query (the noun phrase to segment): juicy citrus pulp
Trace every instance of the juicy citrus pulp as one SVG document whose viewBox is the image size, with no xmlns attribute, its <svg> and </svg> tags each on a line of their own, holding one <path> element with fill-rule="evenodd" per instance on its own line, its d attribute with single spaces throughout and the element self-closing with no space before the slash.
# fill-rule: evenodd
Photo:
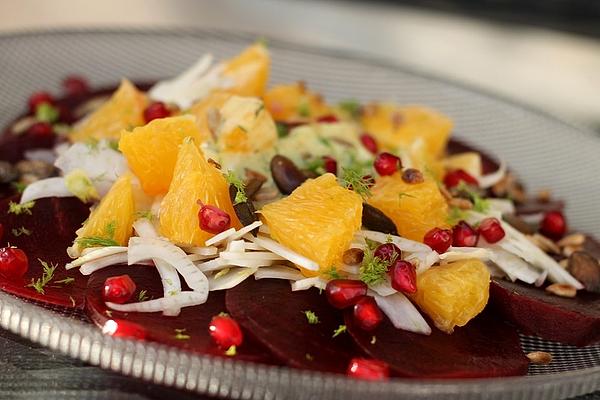
<svg viewBox="0 0 600 400">
<path fill-rule="evenodd" d="M 490 274 L 486 266 L 479 259 L 467 259 L 440 266 L 435 266 L 417 276 L 417 292 L 411 297 L 417 304 L 433 321 L 437 328 L 447 333 L 452 333 L 455 326 L 464 326 L 484 309 L 488 301 L 489 296 Z"/>
<path fill-rule="evenodd" d="M 376 183 L 371 190 L 372 196 L 368 199 L 368 203 L 377 208 L 393 220 L 400 235 L 406 238 L 418 241 L 423 241 L 424 235 L 433 228 L 437 227 L 444 228 L 448 227 L 447 221 L 448 217 L 448 206 L 435 181 L 427 177 L 423 183 L 411 184 L 404 182 L 400 171 L 392 175 L 378 178 Z"/>
<path fill-rule="evenodd" d="M 134 220 L 135 206 L 134 197 L 131 179 L 130 175 L 123 175 L 115 182 L 109 191 L 102 199 L 95 209 L 91 213 L 87 221 L 78 232 L 76 243 L 80 248 L 101 246 L 106 245 L 115 245 L 126 246 L 129 239 L 132 233 L 132 225 Z"/>
<path fill-rule="evenodd" d="M 361 121 L 365 130 L 375 136 L 379 144 L 385 149 L 394 151 L 400 148 L 408 148 L 418 138 L 424 140 L 427 151 L 433 158 L 441 156 L 445 148 L 452 129 L 452 122 L 444 115 L 422 106 L 412 106 L 400 107 L 394 104 L 384 103 L 376 103 L 365 106 Z"/>
<path fill-rule="evenodd" d="M 200 209 L 199 201 L 204 204 L 215 206 L 228 213 L 231 218 L 231 225 L 237 228 L 241 226 L 233 208 L 229 195 L 228 184 L 222 173 L 207 161 L 193 139 L 186 139 L 179 150 L 171 184 L 168 191 L 161 204 L 160 211 L 160 233 L 176 244 L 204 246 L 206 240 L 215 235 L 211 233 L 201 230 L 199 226 L 198 213 Z"/>
<path fill-rule="evenodd" d="M 167 192 L 171 181 L 180 145 L 186 137 L 191 137 L 197 141 L 201 140 L 201 135 L 193 116 L 180 116 L 154 120 L 144 126 L 135 128 L 130 132 L 124 131 L 119 142 L 119 148 L 127 159 L 129 166 L 139 179 L 145 192 L 151 195 L 163 194 Z"/>
<path fill-rule="evenodd" d="M 268 51 L 264 45 L 260 43 L 256 43 L 246 49 L 236 57 L 225 62 L 223 73 L 224 76 L 230 78 L 233 82 L 233 86 L 227 89 L 229 92 L 243 96 L 253 96 L 260 97 L 264 94 L 269 76 L 270 60 L 270 56 Z"/>
<path fill-rule="evenodd" d="M 118 140 L 123 129 L 130 129 L 133 127 L 143 125 L 144 121 L 143 112 L 147 104 L 147 100 L 145 94 L 141 92 L 128 80 L 124 79 L 108 101 L 104 103 L 101 107 L 75 125 L 73 132 L 69 135 L 72 141 L 84 141 L 92 139 L 100 139 L 105 138 Z"/>
<path fill-rule="evenodd" d="M 297 82 L 291 84 L 283 85 L 279 85 L 272 88 L 264 95 L 265 106 L 276 121 L 302 121 L 313 120 L 324 115 L 330 114 L 332 111 L 323 100 L 321 96 L 308 90 L 303 82 Z"/>
<path fill-rule="evenodd" d="M 335 175 L 327 173 L 317 178 L 308 180 L 295 190 L 287 197 L 262 207 L 261 214 L 263 221 L 267 224 L 274 239 L 300 254 L 318 263 L 322 270 L 327 270 L 339 263 L 344 252 L 349 246 L 356 231 L 361 228 L 362 206 L 362 200 L 359 195 L 338 185 Z"/>
</svg>

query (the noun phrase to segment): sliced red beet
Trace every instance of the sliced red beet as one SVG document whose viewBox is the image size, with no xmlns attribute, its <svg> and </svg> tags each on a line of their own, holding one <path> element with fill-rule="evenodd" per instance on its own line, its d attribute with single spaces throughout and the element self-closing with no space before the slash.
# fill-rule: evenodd
<svg viewBox="0 0 600 400">
<path fill-rule="evenodd" d="M 31 214 L 25 213 L 18 215 L 8 212 L 10 201 L 18 203 L 19 195 L 0 200 L 0 214 L 5 233 L 1 243 L 3 247 L 8 245 L 15 246 L 23 250 L 29 259 L 29 269 L 22 280 L 10 280 L 0 276 L 0 289 L 24 298 L 60 306 L 82 308 L 87 279 L 76 270 L 67 271 L 63 266 L 71 260 L 66 253 L 67 247 L 71 245 L 75 237 L 75 232 L 87 217 L 89 213 L 89 207 L 75 198 L 50 198 L 37 200 L 30 210 Z M 58 264 L 52 279 L 44 288 L 43 294 L 27 286 L 32 280 L 42 278 L 43 268 L 39 259 L 50 264 L 54 263 Z M 68 278 L 74 278 L 73 283 L 55 283 Z"/>
<path fill-rule="evenodd" d="M 349 332 L 361 348 L 371 357 L 386 362 L 397 376 L 423 379 L 446 378 L 475 378 L 526 375 L 529 363 L 521 348 L 518 335 L 515 329 L 486 312 L 468 323 L 465 327 L 455 329 L 454 333 L 449 335 L 436 329 L 428 336 L 413 333 L 396 329 L 387 318 L 374 332 L 367 332 L 356 326 L 350 313 L 346 313 L 346 322 Z"/>
<path fill-rule="evenodd" d="M 163 290 L 158 273 L 154 267 L 137 265 L 131 266 L 119 265 L 109 267 L 93 273 L 89 280 L 86 301 L 86 312 L 91 320 L 101 328 L 109 319 L 124 320 L 134 323 L 145 329 L 147 340 L 158 342 L 199 353 L 224 356 L 224 351 L 217 346 L 211 337 L 208 329 L 212 317 L 226 311 L 225 304 L 225 293 L 221 291 L 211 292 L 206 303 L 198 306 L 183 308 L 177 317 L 164 316 L 160 313 L 142 313 L 138 312 L 124 313 L 108 309 L 105 304 L 102 295 L 105 280 L 109 277 L 126 274 L 135 282 L 138 291 L 131 302 L 139 301 L 137 297 L 140 290 L 146 290 L 147 299 L 163 297 Z M 237 349 L 236 359 L 266 363 L 274 363 L 268 351 L 259 344 L 250 339 L 244 338 L 244 342 Z"/>
<path fill-rule="evenodd" d="M 549 293 L 542 289 L 519 283 L 514 283 L 502 280 L 494 280 L 490 286 L 491 303 L 496 311 L 504 318 L 512 323 L 525 333 L 539 336 L 546 339 L 579 346 L 583 346 L 600 341 L 600 294 L 596 294 L 580 291 L 575 298 L 564 298 Z"/>
<path fill-rule="evenodd" d="M 249 279 L 242 284 L 227 291 L 226 298 L 227 309 L 240 325 L 264 345 L 270 349 L 275 357 L 293 367 L 331 372 L 344 373 L 351 358 L 358 355 L 354 345 L 347 333 L 342 333 L 333 339 L 333 333 L 339 326 L 344 324 L 341 312 L 332 308 L 327 302 L 326 297 L 315 289 L 298 292 L 292 292 L 288 281 L 265 279 L 259 280 Z M 309 324 L 305 311 L 313 311 L 321 322 L 315 324 Z"/>
<path fill-rule="evenodd" d="M 575 298 L 565 298 L 548 293 L 544 289 L 520 283 L 514 283 L 502 280 L 493 280 L 490 290 L 490 297 L 493 308 L 507 320 L 515 325 L 525 333 L 534 334 L 546 339 L 579 346 L 584 346 L 600 341 L 600 295 L 579 290 Z M 584 245 L 584 250 L 596 257 L 600 257 L 600 243 L 594 239 L 588 236 Z"/>
</svg>

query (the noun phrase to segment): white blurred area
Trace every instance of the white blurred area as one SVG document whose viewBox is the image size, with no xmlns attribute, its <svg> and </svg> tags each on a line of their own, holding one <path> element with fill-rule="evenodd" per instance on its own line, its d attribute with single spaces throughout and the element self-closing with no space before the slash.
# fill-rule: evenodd
<svg viewBox="0 0 600 400">
<path fill-rule="evenodd" d="M 404 64 L 418 70 L 474 85 L 518 100 L 584 125 L 600 127 L 600 41 L 539 28 L 500 24 L 420 9 L 354 1 L 294 0 L 0 0 L 0 33 L 23 30 L 53 28 L 126 27 L 204 27 L 252 32 L 258 35 L 325 47 L 334 47 L 358 51 Z"/>
</svg>

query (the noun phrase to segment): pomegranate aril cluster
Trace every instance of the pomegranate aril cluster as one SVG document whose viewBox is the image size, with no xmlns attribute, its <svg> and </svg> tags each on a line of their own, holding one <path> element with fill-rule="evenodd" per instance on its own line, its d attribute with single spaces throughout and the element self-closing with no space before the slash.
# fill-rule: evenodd
<svg viewBox="0 0 600 400">
<path fill-rule="evenodd" d="M 427 232 L 424 237 L 424 243 L 430 247 L 437 252 L 441 254 L 447 251 L 452 244 L 452 238 L 453 234 L 451 230 L 438 228 L 436 227 Z"/>
<path fill-rule="evenodd" d="M 385 362 L 373 359 L 361 358 L 353 358 L 350 362 L 347 371 L 347 375 L 354 378 L 375 381 L 386 380 L 389 376 L 389 367 Z"/>
<path fill-rule="evenodd" d="M 479 186 L 478 180 L 462 169 L 458 169 L 447 172 L 443 180 L 445 186 L 449 189 L 459 186 L 462 183 L 467 184 L 465 185 Z"/>
<path fill-rule="evenodd" d="M 171 112 L 167 106 L 162 102 L 153 102 L 144 110 L 143 114 L 145 122 L 148 123 L 155 119 L 159 119 L 169 117 L 171 114 Z"/>
<path fill-rule="evenodd" d="M 453 246 L 458 247 L 476 247 L 479 237 L 479 232 L 465 221 L 461 221 L 453 227 L 453 238 L 452 242 Z"/>
<path fill-rule="evenodd" d="M 392 175 L 399 170 L 402 166 L 400 158 L 388 152 L 384 152 L 379 154 L 376 158 L 374 162 L 374 167 L 377 172 L 380 176 L 387 176 Z"/>
<path fill-rule="evenodd" d="M 127 275 L 121 275 L 107 278 L 104 284 L 103 297 L 105 301 L 120 304 L 126 303 L 128 301 L 132 298 L 136 290 L 136 286 L 132 279 Z"/>
<path fill-rule="evenodd" d="M 555 240 L 559 239 L 564 236 L 567 231 L 567 224 L 566 219 L 563 213 L 559 211 L 551 211 L 544 214 L 542 221 L 540 223 L 540 227 L 539 229 L 542 234 L 550 238 Z"/>
<path fill-rule="evenodd" d="M 482 237 L 489 243 L 495 243 L 499 241 L 504 238 L 506 234 L 499 220 L 495 218 L 486 218 L 480 222 L 478 230 Z"/>
<path fill-rule="evenodd" d="M 0 275 L 10 280 L 17 280 L 23 278 L 28 269 L 28 258 L 24 251 L 15 247 L 4 247 L 0 249 Z"/>
<path fill-rule="evenodd" d="M 214 317 L 213 317 L 209 325 L 209 333 L 217 345 L 222 349 L 227 350 L 233 346 L 238 347 L 243 343 L 243 334 L 241 329 L 237 322 L 234 319 L 227 315 L 219 315 Z"/>
<path fill-rule="evenodd" d="M 231 224 L 231 218 L 228 213 L 213 205 L 205 205 L 200 202 L 199 201 L 200 209 L 198 213 L 199 226 L 202 230 L 210 233 L 217 234 L 229 229 Z"/>
</svg>

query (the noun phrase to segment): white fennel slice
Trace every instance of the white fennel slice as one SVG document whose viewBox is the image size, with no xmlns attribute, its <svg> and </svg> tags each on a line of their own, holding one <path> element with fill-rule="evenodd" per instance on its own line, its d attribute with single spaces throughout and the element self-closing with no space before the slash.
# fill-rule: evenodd
<svg viewBox="0 0 600 400">
<path fill-rule="evenodd" d="M 53 177 L 36 181 L 28 185 L 23 192 L 20 201 L 21 204 L 34 200 L 51 197 L 74 197 L 73 193 L 70 192 L 65 183 L 65 179 L 62 177 Z"/>
<path fill-rule="evenodd" d="M 81 274 L 85 275 L 89 275 L 99 270 L 112 265 L 123 264 L 127 264 L 128 256 L 126 252 L 114 254 L 104 257 L 85 263 L 81 266 L 79 270 Z"/>
<path fill-rule="evenodd" d="M 86 263 L 108 256 L 115 254 L 122 253 L 127 253 L 128 248 L 123 246 L 109 246 L 105 247 L 101 247 L 82 256 L 76 259 L 71 262 L 66 264 L 66 269 L 70 269 L 78 267 Z"/>
<path fill-rule="evenodd" d="M 319 277 L 309 277 L 311 278 L 306 278 L 296 281 L 291 284 L 292 291 L 298 291 L 307 290 L 313 287 L 318 288 L 322 290 L 326 288 L 327 282 Z"/>
<path fill-rule="evenodd" d="M 111 309 L 122 312 L 158 312 L 167 310 L 192 306 L 203 304 L 206 300 L 206 296 L 202 293 L 197 291 L 183 291 L 179 293 L 171 296 L 140 302 L 122 304 L 118 304 L 110 302 L 106 302 L 106 305 Z"/>
<path fill-rule="evenodd" d="M 167 297 L 181 292 L 181 283 L 179 275 L 176 268 L 163 260 L 154 257 L 152 260 L 159 274 L 163 288 L 163 293 L 165 297 Z M 133 227 L 140 237 L 145 238 L 153 238 L 155 239 L 159 237 L 158 233 L 150 220 L 146 218 L 141 218 L 134 222 Z M 180 312 L 180 307 L 175 307 L 175 308 L 164 310 L 162 315 L 171 316 L 178 316 Z"/>
<path fill-rule="evenodd" d="M 283 266 L 273 266 L 260 268 L 254 273 L 255 280 L 264 279 L 281 279 L 293 281 L 304 279 L 304 276 L 296 269 L 291 268 Z"/>
<path fill-rule="evenodd" d="M 146 238 L 132 237 L 129 241 L 129 256 L 128 263 L 131 264 L 144 260 L 152 259 L 153 260 L 158 259 L 163 261 L 176 269 L 183 277 L 189 287 L 205 296 L 205 301 L 208 294 L 208 281 L 205 275 L 188 258 L 186 253 L 178 247 L 164 240 L 155 238 Z"/>
<path fill-rule="evenodd" d="M 385 243 L 389 241 L 399 247 L 402 251 L 411 252 L 431 252 L 432 250 L 430 247 L 422 243 L 411 240 L 394 235 L 391 235 L 379 232 L 367 230 L 362 230 L 356 233 L 367 239 L 375 241 L 381 243 Z"/>
<path fill-rule="evenodd" d="M 410 301 L 408 298 L 401 293 L 397 292 L 397 293 L 384 297 L 377 294 L 374 294 L 375 301 L 384 314 L 389 318 L 395 328 L 426 335 L 431 334 L 431 328 L 417 309 Z"/>
<path fill-rule="evenodd" d="M 210 291 L 223 290 L 233 288 L 241 283 L 256 272 L 257 268 L 233 268 L 223 275 L 219 276 L 212 276 L 208 278 L 209 282 L 209 287 Z"/>
<path fill-rule="evenodd" d="M 319 271 L 319 266 L 316 262 L 305 257 L 273 240 L 260 235 L 256 237 L 247 234 L 244 238 L 259 245 L 267 250 L 272 252 L 291 262 L 308 270 L 315 271 Z"/>
<path fill-rule="evenodd" d="M 212 246 L 220 244 L 225 241 L 236 233 L 236 232 L 235 228 L 230 228 L 220 233 L 205 241 L 205 245 L 208 246 Z"/>
<path fill-rule="evenodd" d="M 485 189 L 493 186 L 504 178 L 506 174 L 507 167 L 505 162 L 501 160 L 500 165 L 498 169 L 492 173 L 484 175 L 478 178 L 478 182 L 480 187 Z"/>
</svg>

